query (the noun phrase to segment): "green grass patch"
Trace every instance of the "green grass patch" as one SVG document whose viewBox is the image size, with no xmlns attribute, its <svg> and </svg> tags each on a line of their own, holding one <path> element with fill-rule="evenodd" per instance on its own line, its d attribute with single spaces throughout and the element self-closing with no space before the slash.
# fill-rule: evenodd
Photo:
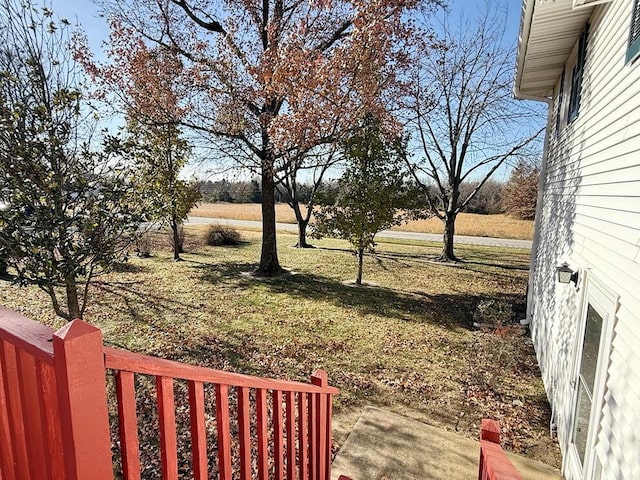
<svg viewBox="0 0 640 480">
<path fill-rule="evenodd" d="M 259 280 L 242 274 L 256 268 L 260 249 L 259 232 L 243 231 L 244 244 L 231 247 L 202 246 L 201 229 L 188 229 L 184 262 L 173 262 L 169 250 L 160 241 L 151 258 L 134 258 L 113 272 L 97 278 L 90 291 L 91 299 L 84 319 L 102 328 L 106 343 L 141 353 L 247 374 L 307 381 L 312 372 L 321 367 L 328 372 L 330 383 L 342 389 L 334 404 L 337 423 L 367 404 L 389 409 L 476 439 L 481 417 L 498 418 L 508 448 L 557 466 L 560 459 L 556 446 L 546 444 L 545 437 L 550 413 L 532 349 L 518 328 L 502 328 L 498 331 L 478 332 L 472 328 L 474 310 L 482 300 L 494 299 L 511 303 L 514 313 L 507 324 L 523 317 L 529 257 L 528 251 L 459 245 L 456 252 L 465 262 L 448 266 L 432 261 L 440 252 L 441 245 L 410 242 L 379 243 L 375 254 L 365 256 L 364 280 L 376 288 L 354 288 L 342 283 L 355 277 L 356 260 L 343 241 L 327 239 L 315 242 L 316 249 L 287 248 L 296 242 L 295 235 L 278 235 L 280 264 L 296 273 L 280 279 Z M 47 299 L 36 287 L 19 287 L 0 280 L 0 303 L 57 328 L 62 323 L 52 315 Z"/>
</svg>

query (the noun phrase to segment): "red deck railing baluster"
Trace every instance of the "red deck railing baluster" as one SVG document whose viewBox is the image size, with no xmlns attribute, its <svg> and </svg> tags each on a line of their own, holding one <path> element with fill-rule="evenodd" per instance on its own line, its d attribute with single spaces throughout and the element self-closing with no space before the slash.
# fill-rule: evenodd
<svg viewBox="0 0 640 480">
<path fill-rule="evenodd" d="M 0 360 L 4 368 L 5 388 L 5 393 L 9 415 L 9 419 L 10 429 L 13 434 L 12 438 L 13 454 L 15 465 L 15 476 L 21 480 L 31 478 L 30 474 L 26 438 L 25 427 L 23 423 L 23 418 L 22 405 L 20 395 L 18 371 L 16 353 L 16 348 L 11 344 L 4 342 Z"/>
<path fill-rule="evenodd" d="M 135 394 L 134 373 L 126 371 L 118 371 L 116 375 L 116 393 L 118 405 L 119 434 L 123 471 L 124 480 L 140 480 L 141 470 L 139 452 L 138 423 L 137 419 Z"/>
<path fill-rule="evenodd" d="M 39 398 L 40 392 L 37 381 L 36 362 L 33 356 L 23 350 L 17 350 L 17 361 L 20 384 L 21 401 L 22 405 L 23 421 L 27 438 L 34 439 L 43 439 L 42 422 Z M 45 454 L 43 442 L 39 441 L 31 441 L 28 445 L 28 454 L 31 473 L 34 479 L 42 479 L 49 478 L 49 470 L 48 459 Z"/>
<path fill-rule="evenodd" d="M 60 441 L 61 437 L 59 410 L 55 372 L 53 366 L 41 361 L 37 362 L 37 379 L 41 389 L 40 404 L 40 408 L 43 413 L 42 417 L 45 449 L 49 459 L 50 467 L 51 480 L 64 480 L 66 476 L 64 467 L 62 445 Z"/>
<path fill-rule="evenodd" d="M 273 430 L 275 477 L 276 480 L 284 480 L 283 461 L 283 408 L 282 403 L 283 399 L 281 391 L 275 390 L 273 393 Z"/>
<path fill-rule="evenodd" d="M 298 395 L 298 435 L 299 463 L 299 472 L 301 480 L 306 480 L 309 478 L 308 455 L 308 425 L 307 398 L 307 394 L 300 392 Z"/>
<path fill-rule="evenodd" d="M 163 480 L 177 480 L 178 476 L 177 451 L 177 439 L 175 417 L 175 408 L 173 378 L 162 376 L 157 376 L 156 381 L 158 410 L 160 433 L 161 460 Z"/>
<path fill-rule="evenodd" d="M 318 454 L 319 450 L 318 443 L 318 427 L 317 423 L 318 411 L 318 394 L 309 394 L 309 409 L 310 411 L 308 419 L 309 425 L 309 444 L 310 466 L 310 478 L 313 480 L 318 480 L 318 475 L 319 471 L 318 466 Z"/>
<path fill-rule="evenodd" d="M 232 476 L 231 451 L 230 443 L 229 406 L 228 386 L 219 384 L 215 386 L 216 394 L 216 413 L 217 433 L 219 468 L 219 478 L 222 480 L 231 480 Z"/>
<path fill-rule="evenodd" d="M 192 447 L 192 464 L 194 480 L 207 480 L 208 476 L 208 463 L 206 447 L 206 432 L 205 417 L 204 394 L 204 386 L 203 382 L 189 381 L 190 424 Z"/>
<path fill-rule="evenodd" d="M 0 462 L 1 460 L 0 469 L 2 473 L 3 480 L 16 480 L 13 442 L 11 431 L 9 414 L 8 395 L 5 393 L 9 386 L 6 374 L 6 365 L 4 357 L 5 342 L 0 340 Z"/>
<path fill-rule="evenodd" d="M 238 420 L 239 432 L 240 454 L 240 480 L 251 480 L 251 442 L 250 419 L 249 389 L 245 387 L 237 387 L 238 407 Z"/>
<path fill-rule="evenodd" d="M 269 476 L 268 439 L 268 423 L 267 400 L 267 393 L 265 389 L 257 389 L 256 394 L 257 433 L 258 451 L 258 480 L 268 480 Z"/>
<path fill-rule="evenodd" d="M 286 405 L 286 432 L 287 450 L 286 454 L 287 474 L 287 480 L 296 480 L 296 421 L 295 398 L 294 392 L 288 390 L 285 395 Z"/>
</svg>

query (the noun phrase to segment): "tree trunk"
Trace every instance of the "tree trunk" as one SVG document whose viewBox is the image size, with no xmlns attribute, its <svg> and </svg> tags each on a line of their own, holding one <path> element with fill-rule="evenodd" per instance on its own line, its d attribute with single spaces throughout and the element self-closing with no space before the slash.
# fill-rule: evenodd
<svg viewBox="0 0 640 480">
<path fill-rule="evenodd" d="M 72 276 L 67 276 L 65 279 L 65 286 L 66 290 L 68 313 L 69 315 L 68 320 L 78 319 L 82 319 L 82 314 L 80 308 L 78 297 L 78 293 L 75 278 Z"/>
<path fill-rule="evenodd" d="M 298 226 L 298 242 L 294 246 L 297 248 L 313 248 L 312 244 L 308 244 L 306 240 L 306 229 L 308 225 L 310 219 L 310 215 L 303 216 L 298 202 L 295 194 L 291 196 L 291 202 L 288 202 L 292 208 L 294 212 Z"/>
<path fill-rule="evenodd" d="M 298 219 L 298 241 L 295 247 L 300 248 L 313 248 L 313 246 L 306 241 L 306 229 L 308 225 L 308 220 L 302 219 Z"/>
<path fill-rule="evenodd" d="M 275 185 L 272 170 L 272 162 L 263 161 L 261 176 L 262 196 L 262 246 L 259 266 L 255 274 L 259 276 L 276 276 L 284 272 L 278 261 L 276 235 L 275 194 Z"/>
<path fill-rule="evenodd" d="M 455 228 L 456 214 L 453 212 L 446 212 L 444 223 L 443 248 L 440 260 L 444 262 L 452 262 L 458 260 L 454 253 L 454 240 Z"/>
<path fill-rule="evenodd" d="M 179 261 L 180 257 L 179 255 L 181 251 L 180 239 L 179 232 L 179 225 L 175 218 L 172 218 L 170 223 L 171 223 L 172 234 L 173 238 L 173 257 L 174 261 Z"/>
<path fill-rule="evenodd" d="M 355 280 L 356 285 L 362 285 L 363 263 L 364 250 L 365 249 L 362 248 L 358 249 L 358 267 L 356 281 Z"/>
</svg>

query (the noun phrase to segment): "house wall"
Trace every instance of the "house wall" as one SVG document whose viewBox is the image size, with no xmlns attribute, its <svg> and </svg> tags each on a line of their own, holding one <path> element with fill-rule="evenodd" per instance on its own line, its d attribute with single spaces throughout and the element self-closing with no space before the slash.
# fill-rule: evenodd
<svg viewBox="0 0 640 480">
<path fill-rule="evenodd" d="M 604 387 L 596 452 L 602 468 L 602 479 L 640 479 L 640 61 L 625 66 L 625 60 L 633 0 L 618 0 L 596 7 L 590 20 L 586 62 L 581 92 L 580 113 L 575 121 L 562 127 L 556 136 L 554 115 L 550 115 L 549 145 L 538 225 L 540 230 L 532 281 L 531 330 L 548 396 L 552 404 L 560 445 L 566 458 L 571 431 L 571 414 L 574 404 L 574 391 L 570 383 L 574 377 L 584 296 L 589 282 L 597 282 L 618 297 Z M 565 261 L 581 272 L 578 287 L 555 282 L 555 266 Z M 568 105 L 568 93 L 565 82 L 564 106 Z M 558 82 L 555 91 L 557 109 Z"/>
</svg>

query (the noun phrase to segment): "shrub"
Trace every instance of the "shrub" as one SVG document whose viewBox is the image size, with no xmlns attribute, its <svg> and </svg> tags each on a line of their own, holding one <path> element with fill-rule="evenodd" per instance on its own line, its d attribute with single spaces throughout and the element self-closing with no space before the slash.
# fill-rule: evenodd
<svg viewBox="0 0 640 480">
<path fill-rule="evenodd" d="M 464 211 L 467 213 L 472 213 L 489 215 L 501 213 L 503 212 L 501 203 L 503 188 L 502 184 L 493 180 L 488 180 L 478 191 L 465 208 Z M 465 200 L 477 186 L 479 182 L 465 182 L 460 185 L 460 199 Z"/>
<path fill-rule="evenodd" d="M 210 226 L 206 232 L 205 237 L 205 243 L 210 246 L 239 245 L 242 240 L 240 233 L 235 229 L 217 224 Z"/>
<path fill-rule="evenodd" d="M 137 239 L 135 243 L 135 252 L 138 257 L 143 258 L 147 258 L 151 257 L 153 246 L 153 241 L 150 234 L 146 232 L 146 234 Z"/>
<path fill-rule="evenodd" d="M 519 163 L 513 170 L 509 179 L 505 186 L 503 196 L 503 207 L 507 214 L 516 218 L 527 220 L 533 220 L 535 217 L 539 174 L 539 169 L 534 165 L 529 165 L 525 163 Z"/>
</svg>

